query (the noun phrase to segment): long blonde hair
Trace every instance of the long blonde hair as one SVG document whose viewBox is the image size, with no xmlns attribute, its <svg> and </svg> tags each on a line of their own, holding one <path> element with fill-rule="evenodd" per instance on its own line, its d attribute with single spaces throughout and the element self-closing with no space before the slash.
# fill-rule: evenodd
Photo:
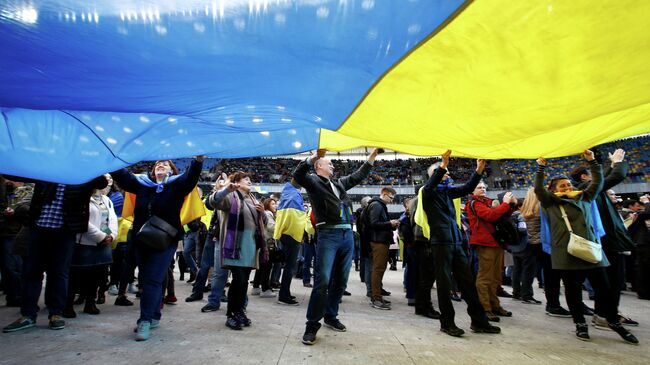
<svg viewBox="0 0 650 365">
<path fill-rule="evenodd" d="M 528 219 L 540 216 L 540 203 L 535 193 L 534 192 L 534 188 L 529 188 L 520 211 L 524 218 L 528 218 Z"/>
</svg>

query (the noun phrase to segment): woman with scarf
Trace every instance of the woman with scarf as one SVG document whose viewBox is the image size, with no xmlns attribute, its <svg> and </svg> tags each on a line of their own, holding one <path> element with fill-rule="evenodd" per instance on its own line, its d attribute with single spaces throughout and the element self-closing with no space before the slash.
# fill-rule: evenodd
<svg viewBox="0 0 650 365">
<path fill-rule="evenodd" d="M 124 169 L 111 173 L 115 181 L 126 191 L 136 195 L 133 227 L 136 262 L 139 269 L 139 282 L 142 292 L 140 303 L 140 317 L 137 322 L 136 337 L 137 342 L 147 340 L 150 336 L 150 330 L 159 326 L 161 317 L 162 287 L 167 271 L 177 247 L 178 240 L 182 239 L 183 230 L 181 225 L 180 214 L 185 198 L 195 187 L 199 179 L 202 167 L 204 156 L 197 156 L 184 173 L 179 175 L 178 170 L 171 160 L 156 161 L 150 175 L 135 175 Z M 154 247 L 139 239 L 137 233 L 152 217 L 156 217 L 173 227 L 177 233 L 173 238 L 173 243 L 164 248 Z"/>
<path fill-rule="evenodd" d="M 221 251 L 222 268 L 231 269 L 232 279 L 228 294 L 227 317 L 226 326 L 234 330 L 240 330 L 245 326 L 250 326 L 252 322 L 246 315 L 244 308 L 249 277 L 252 268 L 258 268 L 260 262 L 264 263 L 268 262 L 268 252 L 265 240 L 266 215 L 264 207 L 251 193 L 252 183 L 249 174 L 241 171 L 233 174 L 229 177 L 229 183 L 221 190 L 212 194 L 209 200 L 210 205 L 219 211 Z"/>
<path fill-rule="evenodd" d="M 639 340 L 621 325 L 612 297 L 608 296 L 610 286 L 605 268 L 609 263 L 604 254 L 600 262 L 592 263 L 573 256 L 567 252 L 570 235 L 564 216 L 567 218 L 574 234 L 593 242 L 598 242 L 603 232 L 597 219 L 599 214 L 593 210 L 592 203 L 603 186 L 603 175 L 601 166 L 595 159 L 592 151 L 586 150 L 582 156 L 589 162 L 589 166 L 593 179 L 583 191 L 574 190 L 569 178 L 562 175 L 553 177 L 548 186 L 548 190 L 544 188 L 544 173 L 547 163 L 545 159 L 540 157 L 537 161 L 539 166 L 535 181 L 535 193 L 541 204 L 542 232 L 548 232 L 551 244 L 551 256 L 552 268 L 558 271 L 565 284 L 565 294 L 573 320 L 576 326 L 576 335 L 580 340 L 589 341 L 588 326 L 583 315 L 581 295 L 581 283 L 588 277 L 596 292 L 596 301 L 602 304 L 609 327 L 616 332 L 628 343 L 637 344 Z"/>
</svg>

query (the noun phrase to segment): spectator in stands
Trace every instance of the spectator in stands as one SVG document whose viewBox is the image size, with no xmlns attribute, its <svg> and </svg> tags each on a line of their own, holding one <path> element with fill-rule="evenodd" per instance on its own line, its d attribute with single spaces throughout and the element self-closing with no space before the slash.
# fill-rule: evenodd
<svg viewBox="0 0 650 365">
<path fill-rule="evenodd" d="M 319 149 L 316 153 L 299 164 L 294 173 L 294 177 L 298 183 L 306 189 L 309 195 L 316 221 L 315 227 L 317 231 L 316 257 L 315 264 L 316 270 L 315 283 L 313 287 L 307 312 L 307 320 L 306 329 L 302 339 L 303 344 L 312 345 L 316 342 L 316 334 L 320 327 L 320 320 L 325 316 L 325 324 L 335 330 L 341 332 L 346 331 L 346 327 L 337 319 L 339 303 L 346 288 L 354 249 L 354 241 L 351 226 L 352 207 L 346 192 L 367 177 L 378 153 L 379 149 L 374 149 L 368 158 L 367 162 L 353 174 L 337 179 L 333 179 L 334 168 L 331 161 L 325 158 L 326 150 Z M 308 174 L 309 169 L 313 166 L 316 174 Z"/>
<path fill-rule="evenodd" d="M 198 181 L 204 157 L 198 155 L 190 166 L 183 174 L 179 175 L 175 165 L 169 160 L 156 161 L 149 176 L 137 176 L 124 169 L 112 173 L 114 180 L 126 191 L 136 195 L 136 201 L 134 213 L 133 232 L 139 232 L 143 225 L 153 217 L 157 217 L 175 229 L 177 234 L 173 239 L 174 243 L 181 239 L 183 231 L 180 220 L 180 211 L 186 196 L 194 189 Z M 160 325 L 163 285 L 169 266 L 172 261 L 177 245 L 172 243 L 162 249 L 153 247 L 138 239 L 136 234 L 135 239 L 135 247 L 136 259 L 139 270 L 139 281 L 142 291 L 140 302 L 140 317 L 137 322 L 136 341 L 143 341 L 149 339 L 151 329 Z"/>
<path fill-rule="evenodd" d="M 424 236 L 429 238 L 435 263 L 438 299 L 441 310 L 440 322 L 442 331 L 452 336 L 458 337 L 463 335 L 464 331 L 456 326 L 454 319 L 455 313 L 450 296 L 452 288 L 452 271 L 468 307 L 468 313 L 472 319 L 471 328 L 474 332 L 483 333 L 500 333 L 500 328 L 490 324 L 479 301 L 476 289 L 469 269 L 466 255 L 461 245 L 462 237 L 456 218 L 457 212 L 452 200 L 471 193 L 478 184 L 486 164 L 486 160 L 477 160 L 477 167 L 475 172 L 467 183 L 461 186 L 452 186 L 447 168 L 452 150 L 448 150 L 442 156 L 442 161 L 431 165 L 428 171 L 429 179 L 419 192 L 415 221 L 422 228 Z"/>
<path fill-rule="evenodd" d="M 368 206 L 368 218 L 373 266 L 372 275 L 372 288 L 371 307 L 378 309 L 386 310 L 390 309 L 390 303 L 383 299 L 381 292 L 383 278 L 388 262 L 389 247 L 393 242 L 393 231 L 399 227 L 399 220 L 389 218 L 387 207 L 386 205 L 390 203 L 395 199 L 396 191 L 391 187 L 382 187 L 380 196 L 371 200 Z"/>
<path fill-rule="evenodd" d="M 604 174 L 604 178 L 602 191 L 594 198 L 599 211 L 605 234 L 601 239 L 603 250 L 609 262 L 606 271 L 609 281 L 611 292 L 607 295 L 613 300 L 612 305 L 618 310 L 621 292 L 621 284 L 624 280 L 625 256 L 630 254 L 634 248 L 634 244 L 615 206 L 609 191 L 624 180 L 627 174 L 628 166 L 625 157 L 625 150 L 619 149 L 609 154 L 611 168 Z M 579 166 L 570 174 L 579 190 L 586 190 L 592 180 L 592 175 L 589 169 L 584 166 Z M 605 315 L 604 308 L 596 301 L 595 314 L 592 319 L 592 323 L 596 328 L 608 329 L 608 322 L 603 318 Z M 636 321 L 621 315 L 619 319 L 623 325 L 639 325 Z"/>
<path fill-rule="evenodd" d="M 95 189 L 103 189 L 108 185 L 105 176 L 100 176 L 87 183 L 78 185 L 72 185 L 35 181 L 34 191 L 30 206 L 29 229 L 27 253 L 23 263 L 23 292 L 20 318 L 3 328 L 3 332 L 15 332 L 35 326 L 39 308 L 38 301 L 41 294 L 44 271 L 47 275 L 47 280 L 45 293 L 49 316 L 49 329 L 58 330 L 65 328 L 65 321 L 60 317 L 65 307 L 68 288 L 68 276 L 77 234 L 88 231 L 89 211 L 89 199 Z M 17 182 L 19 178 L 9 178 Z"/>
<path fill-rule="evenodd" d="M 486 196 L 487 185 L 480 181 L 470 196 L 470 202 L 464 206 L 471 226 L 470 245 L 476 246 L 479 262 L 479 269 L 476 281 L 476 286 L 479 299 L 489 321 L 499 322 L 499 316 L 512 317 L 512 312 L 503 309 L 497 296 L 497 289 L 501 283 L 502 271 L 504 264 L 504 249 L 500 246 L 492 235 L 495 231 L 493 223 L 503 217 L 510 217 L 518 201 L 511 192 L 505 193 L 502 199 L 502 203 L 493 208 L 493 200 Z"/>
<path fill-rule="evenodd" d="M 219 210 L 221 226 L 220 227 L 221 257 L 223 268 L 229 268 L 232 274 L 232 281 L 228 293 L 228 302 L 226 326 L 234 330 L 238 330 L 251 325 L 251 321 L 247 316 L 244 310 L 248 282 L 251 270 L 259 267 L 259 263 L 267 262 L 269 253 L 266 244 L 266 217 L 263 204 L 259 203 L 251 192 L 252 186 L 250 174 L 241 171 L 230 175 L 228 184 L 221 190 L 212 194 L 209 200 L 211 206 Z"/>
<path fill-rule="evenodd" d="M 610 328 L 616 332 L 626 341 L 630 343 L 638 343 L 637 338 L 621 325 L 611 293 L 610 283 L 605 269 L 610 263 L 605 255 L 599 263 L 591 263 L 571 255 L 566 251 L 569 242 L 570 232 L 593 242 L 600 241 L 593 220 L 591 202 L 596 199 L 603 186 L 601 166 L 595 159 L 592 151 L 586 150 L 583 155 L 588 162 L 592 179 L 585 190 L 574 190 L 570 180 L 565 176 L 557 176 L 551 179 L 547 191 L 544 187 L 544 173 L 547 163 L 544 158 L 539 158 L 537 162 L 539 166 L 535 182 L 535 193 L 540 201 L 544 213 L 547 218 L 552 242 L 551 256 L 553 268 L 561 271 L 561 275 L 565 278 L 565 290 L 570 311 L 576 326 L 576 336 L 580 339 L 586 341 L 590 340 L 587 325 L 584 318 L 581 300 L 581 288 L 580 284 L 586 276 L 595 289 L 597 305 L 605 317 Z M 545 221 L 542 221 L 542 230 L 544 230 Z"/>
<path fill-rule="evenodd" d="M 636 281 L 635 286 L 637 293 L 638 299 L 650 300 L 650 196 L 646 194 L 638 200 L 644 204 L 645 209 L 636 212 L 636 218 L 629 228 L 630 234 L 636 244 L 636 259 L 635 266 L 636 276 L 635 274 Z"/>
</svg>

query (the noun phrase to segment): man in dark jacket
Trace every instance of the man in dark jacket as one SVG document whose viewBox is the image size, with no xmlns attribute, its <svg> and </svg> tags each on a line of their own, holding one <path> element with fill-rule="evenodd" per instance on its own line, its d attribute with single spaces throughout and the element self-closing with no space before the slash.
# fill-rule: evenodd
<svg viewBox="0 0 650 365">
<path fill-rule="evenodd" d="M 611 289 L 610 295 L 613 299 L 613 304 L 618 308 L 620 300 L 621 286 L 624 280 L 625 264 L 625 257 L 631 253 L 635 246 L 615 206 L 609 197 L 607 191 L 622 182 L 627 175 L 628 165 L 624 160 L 625 150 L 617 149 L 614 153 L 610 153 L 611 167 L 605 172 L 603 188 L 595 200 L 599 211 L 605 234 L 600 240 L 605 254 L 610 263 L 606 270 Z M 572 179 L 576 181 L 577 190 L 583 190 L 588 186 L 592 179 L 590 171 L 586 166 L 578 166 L 571 174 Z M 592 317 L 592 323 L 596 328 L 609 329 L 598 299 L 595 304 L 596 315 Z M 637 326 L 637 322 L 625 317 L 621 316 L 620 320 L 622 324 Z"/>
<path fill-rule="evenodd" d="M 483 308 L 479 302 L 477 292 L 469 268 L 466 254 L 461 245 L 462 241 L 462 236 L 456 220 L 456 209 L 452 200 L 467 195 L 473 191 L 480 180 L 486 164 L 486 160 L 477 160 L 477 168 L 467 183 L 461 186 L 451 186 L 447 168 L 451 153 L 449 149 L 442 156 L 442 161 L 432 165 L 429 169 L 429 179 L 422 189 L 422 199 L 420 203 L 426 215 L 433 255 L 435 262 L 438 299 L 441 312 L 440 321 L 442 331 L 452 336 L 458 337 L 463 335 L 464 331 L 456 326 L 454 320 L 455 312 L 450 298 L 451 288 L 451 274 L 452 271 L 468 307 L 468 313 L 472 319 L 471 328 L 474 332 L 483 333 L 500 333 L 500 328 L 489 324 Z"/>
<path fill-rule="evenodd" d="M 399 221 L 394 219 L 391 220 L 388 215 L 387 204 L 394 200 L 397 191 L 390 187 L 385 187 L 381 189 L 380 196 L 371 200 L 368 206 L 368 218 L 373 267 L 371 284 L 372 288 L 371 307 L 379 309 L 386 310 L 390 309 L 390 302 L 383 299 L 381 291 L 383 276 L 387 267 L 389 247 L 393 242 L 393 230 L 399 227 Z"/>
<path fill-rule="evenodd" d="M 326 150 L 320 148 L 316 153 L 298 165 L 293 174 L 297 182 L 306 189 L 313 209 L 317 234 L 314 287 L 311 294 L 307 312 L 307 323 L 302 342 L 308 345 L 315 344 L 316 334 L 320 327 L 320 320 L 324 317 L 325 325 L 339 332 L 346 332 L 346 327 L 337 319 L 339 303 L 346 287 L 354 250 L 354 241 L 351 226 L 352 206 L 346 192 L 367 177 L 378 153 L 378 149 L 373 150 L 368 159 L 355 173 L 338 179 L 333 179 L 334 168 L 330 160 L 324 158 Z M 313 166 L 317 174 L 308 174 L 309 169 Z"/>
<path fill-rule="evenodd" d="M 65 322 L 61 317 L 66 301 L 68 290 L 68 275 L 77 233 L 87 232 L 89 217 L 89 202 L 93 189 L 104 189 L 108 183 L 104 176 L 100 176 L 87 183 L 79 185 L 70 185 L 36 181 L 30 208 L 30 219 L 31 233 L 28 245 L 28 255 L 24 258 L 23 271 L 23 300 L 21 308 L 21 318 L 3 328 L 3 332 L 14 332 L 35 326 L 39 308 L 38 303 L 42 288 L 43 272 L 47 272 L 47 287 L 45 291 L 45 299 L 49 312 L 49 328 L 56 330 L 65 328 Z"/>
</svg>

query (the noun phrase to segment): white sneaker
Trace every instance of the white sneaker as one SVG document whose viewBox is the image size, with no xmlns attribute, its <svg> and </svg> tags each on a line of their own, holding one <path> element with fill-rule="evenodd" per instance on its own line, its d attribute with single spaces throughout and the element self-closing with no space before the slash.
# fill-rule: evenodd
<svg viewBox="0 0 650 365">
<path fill-rule="evenodd" d="M 118 289 L 116 285 L 110 285 L 107 291 L 109 295 L 116 296 L 118 293 Z"/>
<path fill-rule="evenodd" d="M 260 297 L 263 298 L 273 298 L 277 295 L 273 291 L 269 289 L 270 290 L 268 290 L 261 292 Z"/>
<path fill-rule="evenodd" d="M 254 288 L 254 286 L 251 290 L 251 295 L 260 295 L 261 291 L 261 288 Z"/>
<path fill-rule="evenodd" d="M 128 285 L 128 293 L 134 294 L 138 293 L 138 291 L 137 287 L 133 284 L 132 283 Z"/>
<path fill-rule="evenodd" d="M 596 329 L 605 330 L 611 330 L 606 319 L 595 314 L 592 318 L 592 324 Z"/>
</svg>

